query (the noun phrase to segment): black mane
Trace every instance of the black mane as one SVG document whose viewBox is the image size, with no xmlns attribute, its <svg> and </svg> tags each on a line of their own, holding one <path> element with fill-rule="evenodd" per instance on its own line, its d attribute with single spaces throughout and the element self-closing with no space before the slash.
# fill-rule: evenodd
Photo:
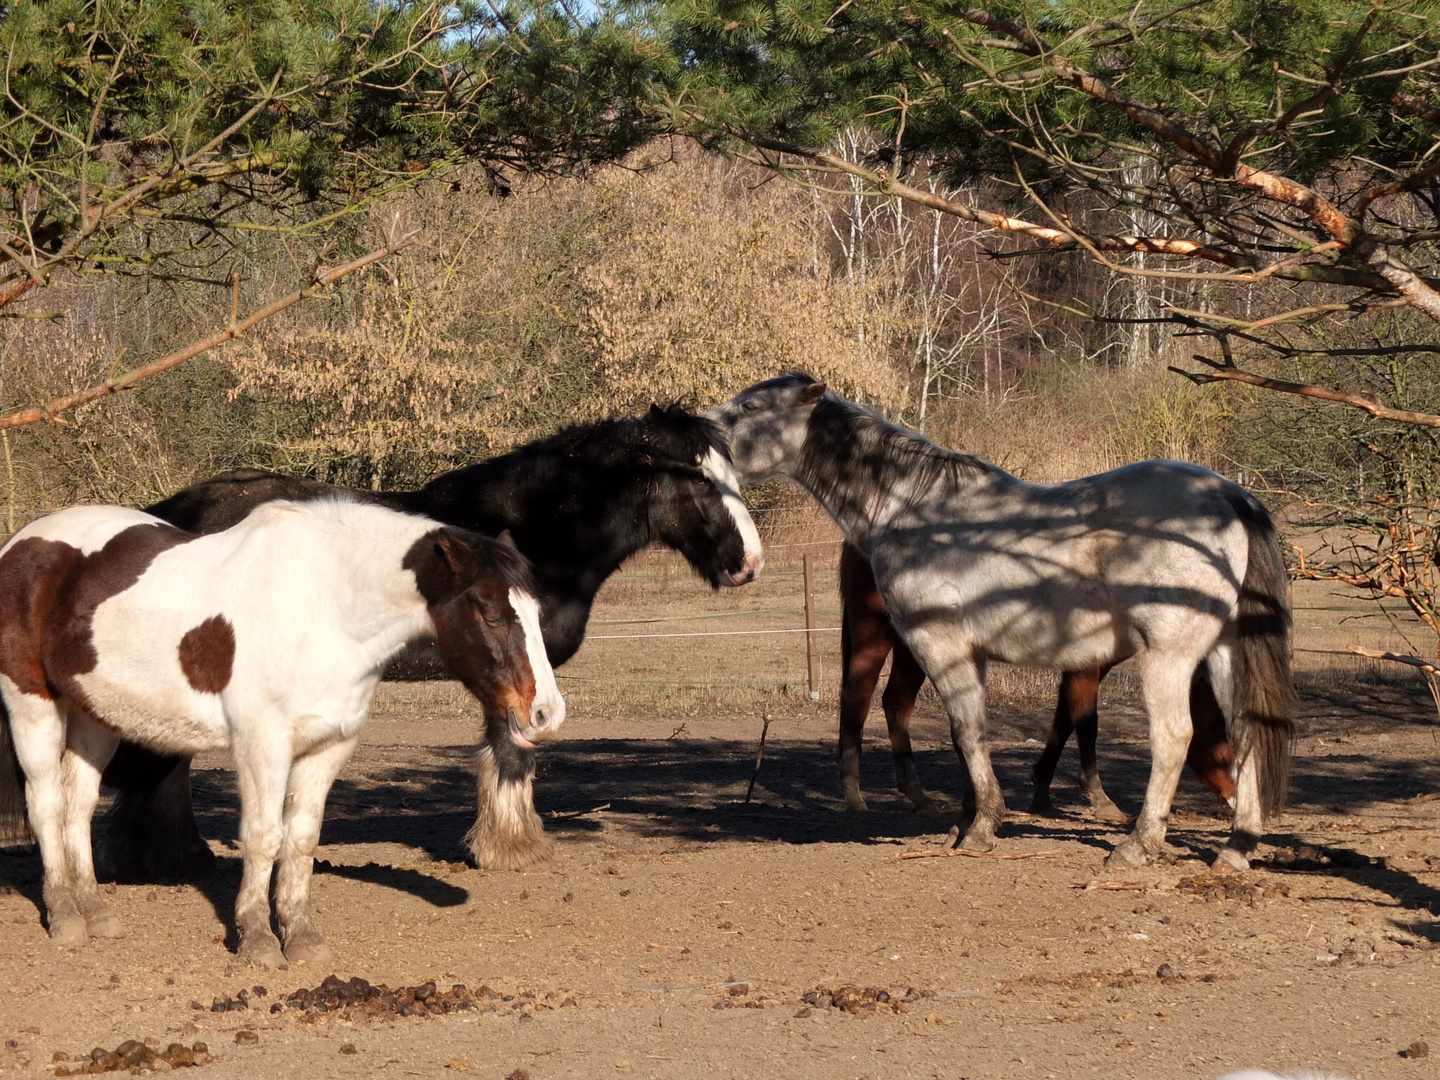
<svg viewBox="0 0 1440 1080">
<path fill-rule="evenodd" d="M 729 460 L 728 444 L 718 424 L 708 418 L 687 412 L 676 403 L 663 409 L 655 405 L 642 416 L 609 419 L 591 423 L 571 425 L 551 435 L 515 448 L 501 458 L 529 458 L 549 456 L 583 459 L 601 466 L 640 465 L 688 471 L 695 469 L 697 461 L 714 448 Z"/>
<path fill-rule="evenodd" d="M 527 558 L 513 547 L 497 539 L 462 529 L 453 529 L 481 558 L 489 575 L 498 579 L 507 589 L 515 588 L 534 596 L 538 591 L 532 566 Z"/>
</svg>

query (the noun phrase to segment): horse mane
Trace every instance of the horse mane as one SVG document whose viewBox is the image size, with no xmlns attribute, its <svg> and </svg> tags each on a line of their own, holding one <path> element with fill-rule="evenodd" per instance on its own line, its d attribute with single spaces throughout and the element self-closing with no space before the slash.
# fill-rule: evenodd
<svg viewBox="0 0 1440 1080">
<path fill-rule="evenodd" d="M 890 421 L 876 409 L 844 399 L 827 391 L 811 413 L 796 478 L 824 503 L 838 496 L 854 502 L 868 514 L 873 514 L 885 500 L 899 496 L 906 508 L 915 504 L 940 483 L 956 484 L 967 479 L 1008 476 L 1002 469 L 972 454 L 946 449 L 921 434 Z M 810 385 L 818 381 L 802 373 L 790 373 L 759 385 L 773 387 Z"/>
<path fill-rule="evenodd" d="M 654 406 L 641 416 L 608 419 L 592 423 L 571 425 L 551 435 L 516 448 L 503 457 L 515 459 L 552 456 L 584 459 L 606 467 L 633 465 L 685 470 L 695 470 L 696 462 L 712 450 L 717 450 L 729 461 L 729 445 L 716 421 L 685 411 L 676 403 L 664 408 Z"/>
<path fill-rule="evenodd" d="M 479 556 L 486 567 L 486 572 L 500 581 L 507 589 L 515 588 L 534 596 L 538 591 L 529 560 L 516 549 L 498 539 L 435 522 L 436 525 L 460 536 Z"/>
</svg>

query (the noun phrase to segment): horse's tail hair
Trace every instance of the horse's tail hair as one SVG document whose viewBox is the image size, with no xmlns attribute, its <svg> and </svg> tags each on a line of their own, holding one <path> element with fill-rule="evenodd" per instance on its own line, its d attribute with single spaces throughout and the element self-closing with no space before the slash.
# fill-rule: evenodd
<svg viewBox="0 0 1440 1080">
<path fill-rule="evenodd" d="M 1287 577 L 1273 522 L 1262 504 L 1238 486 L 1228 496 L 1248 535 L 1248 562 L 1239 597 L 1236 685 L 1232 733 L 1239 762 L 1255 755 L 1261 807 L 1266 818 L 1276 816 L 1283 808 L 1287 794 L 1296 696 L 1292 675 L 1290 646 L 1291 616 L 1287 600 Z"/>
<path fill-rule="evenodd" d="M 26 811 L 25 778 L 15 751 L 8 711 L 0 697 L 0 847 L 33 842 Z"/>
</svg>

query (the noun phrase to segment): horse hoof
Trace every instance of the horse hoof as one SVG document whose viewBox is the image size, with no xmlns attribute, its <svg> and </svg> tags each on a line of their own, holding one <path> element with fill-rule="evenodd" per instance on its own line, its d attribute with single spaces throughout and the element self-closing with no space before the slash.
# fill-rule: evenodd
<svg viewBox="0 0 1440 1080">
<path fill-rule="evenodd" d="M 868 811 L 868 805 L 862 795 L 856 794 L 847 794 L 845 797 L 845 809 L 850 812 L 863 812 Z"/>
<path fill-rule="evenodd" d="M 1143 866 L 1146 862 L 1148 857 L 1141 845 L 1131 840 L 1126 840 L 1116 847 L 1107 858 L 1105 864 L 1108 869 L 1133 869 Z"/>
<path fill-rule="evenodd" d="M 1092 813 L 1096 821 L 1117 824 L 1126 824 L 1133 820 L 1131 816 L 1127 814 L 1112 802 L 1107 802 L 1092 807 Z"/>
<path fill-rule="evenodd" d="M 912 802 L 915 812 L 925 814 L 935 814 L 945 812 L 946 808 L 943 804 L 928 796 L 918 798 L 912 798 Z"/>
<path fill-rule="evenodd" d="M 50 920 L 49 933 L 51 940 L 58 945 L 68 948 L 81 948 L 87 943 L 89 935 L 85 919 L 79 913 L 57 917 Z"/>
<path fill-rule="evenodd" d="M 258 941 L 242 942 L 236 953 L 241 961 L 264 970 L 288 970 L 288 964 L 277 940 L 272 937 L 269 941 Z"/>
<path fill-rule="evenodd" d="M 997 844 L 993 833 L 978 831 L 972 828 L 965 835 L 957 846 L 963 850 L 975 852 L 988 852 L 994 849 Z"/>
<path fill-rule="evenodd" d="M 332 964 L 336 962 L 336 956 L 324 940 L 295 943 L 287 945 L 284 954 L 286 959 L 292 963 L 323 964 Z"/>
<path fill-rule="evenodd" d="M 123 922 L 112 911 L 106 910 L 90 915 L 86 920 L 86 925 L 89 935 L 95 938 L 114 939 L 123 937 L 126 932 Z"/>
<path fill-rule="evenodd" d="M 1058 810 L 1048 798 L 1042 799 L 1037 797 L 1033 799 L 1028 812 L 1033 815 L 1050 818 L 1056 818 L 1061 816 Z"/>
<path fill-rule="evenodd" d="M 1233 848 L 1225 847 L 1220 850 L 1212 866 L 1213 872 L 1219 874 L 1242 873 L 1249 870 L 1250 866 L 1247 858 Z"/>
</svg>

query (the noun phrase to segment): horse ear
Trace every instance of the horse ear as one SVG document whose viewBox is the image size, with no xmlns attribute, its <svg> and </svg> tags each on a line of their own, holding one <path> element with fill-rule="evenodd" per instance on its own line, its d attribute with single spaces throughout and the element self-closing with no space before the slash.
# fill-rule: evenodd
<svg viewBox="0 0 1440 1080">
<path fill-rule="evenodd" d="M 667 416 L 666 410 L 656 403 L 652 403 L 648 412 L 649 419 L 654 420 L 664 420 Z"/>
<path fill-rule="evenodd" d="M 495 539 L 513 550 L 518 551 L 518 547 L 509 528 L 505 528 Z"/>
<path fill-rule="evenodd" d="M 443 529 L 438 532 L 435 542 L 435 551 L 454 575 L 467 580 L 473 579 L 478 571 L 478 564 L 475 554 L 471 548 L 457 537 L 448 529 Z"/>
<path fill-rule="evenodd" d="M 797 405 L 813 405 L 821 399 L 828 388 L 826 383 L 818 382 L 806 386 L 797 397 Z"/>
</svg>

